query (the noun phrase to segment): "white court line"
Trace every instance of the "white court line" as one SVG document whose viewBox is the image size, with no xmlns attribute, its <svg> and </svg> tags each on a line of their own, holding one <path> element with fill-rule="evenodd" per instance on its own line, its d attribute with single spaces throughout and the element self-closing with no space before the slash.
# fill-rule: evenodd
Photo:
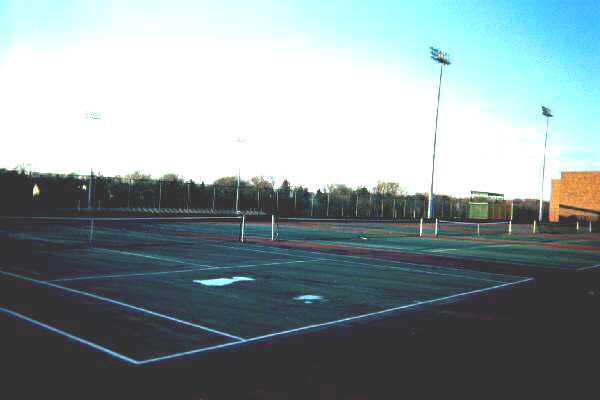
<svg viewBox="0 0 600 400">
<path fill-rule="evenodd" d="M 189 265 L 197 267 L 214 267 L 213 265 L 203 264 L 199 264 L 189 261 L 182 260 L 169 257 L 165 257 L 127 251 L 115 250 L 103 248 L 92 248 L 95 250 L 103 252 L 114 253 L 133 256 L 155 260 L 175 263 L 180 264 Z"/>
<path fill-rule="evenodd" d="M 379 315 L 392 312 L 416 307 L 434 303 L 446 301 L 451 299 L 468 296 L 498 289 L 505 287 L 517 285 L 534 280 L 532 278 L 528 278 L 517 281 L 498 285 L 491 287 L 470 291 L 428 300 L 419 301 L 406 305 L 390 308 L 383 310 L 354 316 L 327 322 L 314 324 L 284 331 L 277 332 L 246 339 L 243 343 L 251 342 L 268 339 L 277 336 L 285 335 L 316 328 L 344 323 L 355 320 L 368 318 Z M 148 364 L 167 360 L 220 348 L 242 345 L 241 341 L 236 343 L 228 343 L 216 346 L 201 348 L 184 352 L 171 354 L 165 356 L 147 359 L 138 362 L 141 364 Z"/>
<path fill-rule="evenodd" d="M 596 264 L 598 265 L 594 265 L 585 267 L 577 268 L 576 271 L 582 271 L 589 270 L 593 269 L 600 268 L 600 264 Z"/>
<path fill-rule="evenodd" d="M 289 255 L 290 251 L 297 253 L 300 252 L 322 256 L 329 255 L 329 257 L 324 260 L 335 261 L 339 261 L 344 258 L 349 258 L 363 260 L 373 260 L 373 261 L 412 266 L 428 269 L 440 269 L 448 271 L 453 271 L 460 272 L 463 274 L 455 275 L 457 277 L 465 277 L 465 270 L 469 270 L 467 268 L 453 267 L 441 265 L 426 264 L 422 264 L 406 261 L 400 261 L 369 257 L 359 256 L 345 255 L 312 251 L 304 249 L 298 249 L 294 248 L 283 251 L 269 251 L 244 248 L 239 247 L 240 250 L 251 251 L 259 251 L 264 253 Z M 510 275 L 484 271 L 477 271 L 478 274 L 492 275 L 501 277 L 512 276 Z M 408 269 L 408 271 L 422 273 L 432 273 L 432 271 L 424 271 L 420 269 Z M 212 246 L 220 247 L 238 249 L 233 247 L 217 245 Z M 308 254 L 298 254 L 297 257 L 308 257 Z M 526 265 L 514 264 L 520 266 L 527 267 Z M 399 268 L 397 267 L 389 266 L 392 268 Z M 479 261 L 482 261 L 481 259 L 475 259 Z M 452 276 L 452 274 L 447 274 L 448 276 Z M 426 253 L 417 253 L 420 254 L 428 254 Z M 489 261 L 484 259 L 483 261 Z"/>
<path fill-rule="evenodd" d="M 133 364 L 139 364 L 138 361 L 109 349 L 105 347 L 89 341 L 64 331 L 46 324 L 24 315 L 8 309 L 0 307 L 0 311 L 16 318 L 21 319 L 44 329 L 63 336 L 82 344 L 93 348 L 120 360 Z"/>
<path fill-rule="evenodd" d="M 465 249 L 449 248 L 445 248 L 443 249 L 436 249 L 430 250 L 427 252 L 434 253 L 450 251 L 458 251 L 463 250 Z"/>
<path fill-rule="evenodd" d="M 495 262 L 519 267 L 530 268 L 541 265 L 539 264 L 525 264 L 507 260 L 499 260 L 482 257 L 477 257 L 469 256 L 469 260 L 489 262 Z M 432 268 L 457 269 L 452 267 L 440 265 L 420 264 L 410 262 L 387 260 L 386 261 Z M 360 249 L 368 249 L 374 247 L 380 248 L 384 251 L 393 253 L 397 251 L 392 247 L 385 247 L 369 245 L 364 246 L 359 246 Z M 350 246 L 346 243 L 338 242 L 332 242 L 341 247 L 354 249 L 357 247 Z M 368 259 L 381 260 L 376 258 L 360 256 L 342 255 L 338 255 L 338 256 Z M 430 254 L 429 250 L 425 250 L 413 251 L 413 254 L 418 254 L 425 255 Z M 466 259 L 451 255 L 445 255 L 445 257 L 455 259 L 463 262 Z M 507 274 L 502 274 L 490 272 L 485 272 L 483 273 L 505 276 Z M 317 253 L 302 249 L 287 249 L 290 250 L 302 250 L 311 253 Z M 565 267 L 555 266 L 555 268 L 563 269 Z"/>
<path fill-rule="evenodd" d="M 41 285 L 50 287 L 85 296 L 120 306 L 170 321 L 200 329 L 209 332 L 241 341 L 245 340 L 244 338 L 221 331 L 187 321 L 179 319 L 140 307 L 121 302 L 116 300 L 91 293 L 59 285 L 49 282 L 39 280 L 4 271 L 0 271 L 0 274 L 23 280 Z"/>
<path fill-rule="evenodd" d="M 497 248 L 510 247 L 518 245 L 523 245 L 520 243 L 500 244 L 489 244 L 483 243 L 481 244 L 487 248 Z"/>
<path fill-rule="evenodd" d="M 180 273 L 217 270 L 230 269 L 238 269 L 279 265 L 287 264 L 302 263 L 325 260 L 323 259 L 313 258 L 315 259 L 308 259 L 288 261 L 280 261 L 258 264 L 249 264 L 219 267 L 193 268 L 181 270 L 162 271 L 139 273 L 104 275 L 93 275 L 68 278 L 55 279 L 46 281 L 47 282 L 65 282 L 100 279 L 122 278 L 131 277 L 163 275 Z"/>
<path fill-rule="evenodd" d="M 417 271 L 420 273 L 432 275 L 445 276 L 464 279 L 478 280 L 483 281 L 495 283 L 506 283 L 506 281 L 501 281 L 497 280 L 478 277 L 472 277 L 468 275 L 468 272 L 463 275 L 445 273 L 430 271 L 421 271 Z M 381 264 L 363 263 L 357 261 L 345 260 L 334 260 L 337 262 L 351 264 L 361 265 L 369 267 L 373 266 L 378 267 L 389 268 L 395 270 L 400 270 L 408 272 L 415 272 L 415 270 L 410 268 L 405 268 L 394 266 Z"/>
</svg>

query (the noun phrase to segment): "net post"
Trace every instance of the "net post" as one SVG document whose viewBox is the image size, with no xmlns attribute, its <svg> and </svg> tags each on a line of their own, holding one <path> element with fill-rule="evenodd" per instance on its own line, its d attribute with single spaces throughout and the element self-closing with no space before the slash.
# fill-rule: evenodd
<svg viewBox="0 0 600 400">
<path fill-rule="evenodd" d="M 536 234 L 536 220 L 534 219 L 533 221 L 532 234 Z"/>
<path fill-rule="evenodd" d="M 508 234 L 511 235 L 512 233 L 512 218 L 509 222 L 508 227 Z"/>
<path fill-rule="evenodd" d="M 244 238 L 245 226 L 246 218 L 245 214 L 242 214 L 241 227 L 240 238 L 240 242 L 244 243 Z"/>
<path fill-rule="evenodd" d="M 273 213 L 271 216 L 271 240 L 274 241 L 275 241 L 275 216 Z"/>
<path fill-rule="evenodd" d="M 91 247 L 93 245 L 94 227 L 94 219 L 91 219 L 90 222 L 90 228 L 88 242 Z"/>
<path fill-rule="evenodd" d="M 592 222 L 590 219 L 589 224 L 589 233 L 592 233 Z"/>
<path fill-rule="evenodd" d="M 580 225 L 579 221 L 576 221 L 576 232 L 579 233 L 580 231 Z"/>
<path fill-rule="evenodd" d="M 437 237 L 439 232 L 439 228 L 438 219 L 437 217 L 435 220 L 435 228 L 434 233 L 435 237 Z"/>
<path fill-rule="evenodd" d="M 480 223 L 477 223 L 477 235 L 479 238 L 480 234 Z"/>
<path fill-rule="evenodd" d="M 419 237 L 423 237 L 423 218 L 420 219 L 419 230 Z"/>
</svg>

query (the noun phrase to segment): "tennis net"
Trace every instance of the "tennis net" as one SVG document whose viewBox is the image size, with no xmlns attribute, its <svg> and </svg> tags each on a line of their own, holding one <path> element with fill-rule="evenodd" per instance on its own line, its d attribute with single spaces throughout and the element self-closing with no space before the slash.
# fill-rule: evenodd
<svg viewBox="0 0 600 400">
<path fill-rule="evenodd" d="M 192 245 L 204 242 L 225 241 L 243 241 L 243 232 L 244 220 L 242 216 L 232 216 L 230 217 L 168 217 L 106 218 L 64 217 L 0 217 L 0 243 L 36 248 L 64 248 L 88 246 L 103 247 L 128 247 L 160 245 Z"/>
<path fill-rule="evenodd" d="M 486 222 L 465 222 L 453 221 L 437 220 L 436 236 L 470 236 L 493 235 L 499 235 L 510 234 L 512 226 L 511 221 Z"/>
<path fill-rule="evenodd" d="M 535 232 L 545 234 L 567 234 L 580 233 L 584 232 L 588 229 L 588 225 L 581 224 L 579 221 L 572 221 L 568 222 L 554 223 L 548 222 L 536 223 L 537 229 L 535 227 L 533 228 Z"/>
<path fill-rule="evenodd" d="M 414 220 L 376 220 L 354 219 L 328 219 L 306 218 L 273 218 L 273 226 L 272 231 L 274 240 L 355 240 L 365 240 L 373 238 L 390 238 L 400 236 L 418 236 L 419 232 L 419 222 Z"/>
</svg>

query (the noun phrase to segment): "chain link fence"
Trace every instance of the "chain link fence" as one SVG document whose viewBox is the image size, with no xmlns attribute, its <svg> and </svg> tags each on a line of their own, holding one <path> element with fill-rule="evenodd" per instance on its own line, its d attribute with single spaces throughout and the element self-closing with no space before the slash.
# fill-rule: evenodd
<svg viewBox="0 0 600 400">
<path fill-rule="evenodd" d="M 80 210 L 84 209 L 107 210 L 201 212 L 205 213 L 242 211 L 278 215 L 283 217 L 356 218 L 391 219 L 418 219 L 427 217 L 428 194 L 395 195 L 373 192 L 364 189 L 341 191 L 323 189 L 312 192 L 304 188 L 287 188 L 257 187 L 243 182 L 239 188 L 235 185 L 214 185 L 178 180 L 133 179 L 118 177 L 63 175 L 56 174 L 22 173 L 15 171 L 0 170 L 0 186 L 4 190 L 0 200 L 0 208 L 4 214 L 48 213 L 59 210 Z M 538 200 L 492 201 L 488 206 L 487 219 L 507 220 L 511 218 L 518 222 L 530 222 L 536 218 L 539 205 Z M 436 194 L 434 201 L 434 216 L 441 219 L 469 220 L 469 199 Z"/>
</svg>

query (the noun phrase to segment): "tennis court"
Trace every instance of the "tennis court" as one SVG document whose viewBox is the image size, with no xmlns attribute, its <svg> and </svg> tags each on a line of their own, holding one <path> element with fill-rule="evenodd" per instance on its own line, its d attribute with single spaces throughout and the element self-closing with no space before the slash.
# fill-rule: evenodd
<svg viewBox="0 0 600 400">
<path fill-rule="evenodd" d="M 444 221 L 437 227 L 432 223 L 425 223 L 421 228 L 418 221 L 360 221 L 293 219 L 289 218 L 276 227 L 279 244 L 284 247 L 306 248 L 310 247 L 331 251 L 347 249 L 353 254 L 369 254 L 359 249 L 370 250 L 370 254 L 390 258 L 402 258 L 424 263 L 445 261 L 446 265 L 471 267 L 488 272 L 509 272 L 526 275 L 542 271 L 582 271 L 600 268 L 600 235 L 583 229 L 576 231 L 575 224 L 555 233 L 543 233 L 532 234 L 532 226 L 528 224 L 511 224 L 507 222 L 477 223 L 452 222 Z M 261 227 L 256 225 L 254 235 L 265 237 L 267 233 L 260 233 Z"/>
<path fill-rule="evenodd" d="M 400 260 L 390 260 L 320 251 L 318 247 L 304 249 L 279 247 L 252 240 L 250 233 L 268 229 L 268 224 L 248 225 L 249 240 L 240 243 L 239 218 L 224 220 L 161 220 L 127 221 L 107 220 L 31 221 L 7 222 L 0 231 L 4 251 L 0 259 L 1 312 L 7 316 L 61 336 L 130 364 L 149 364 L 219 349 L 233 347 L 286 335 L 344 324 L 350 327 L 353 322 L 470 298 L 532 282 L 530 277 L 505 275 L 452 267 L 442 259 L 424 264 Z"/>
</svg>

